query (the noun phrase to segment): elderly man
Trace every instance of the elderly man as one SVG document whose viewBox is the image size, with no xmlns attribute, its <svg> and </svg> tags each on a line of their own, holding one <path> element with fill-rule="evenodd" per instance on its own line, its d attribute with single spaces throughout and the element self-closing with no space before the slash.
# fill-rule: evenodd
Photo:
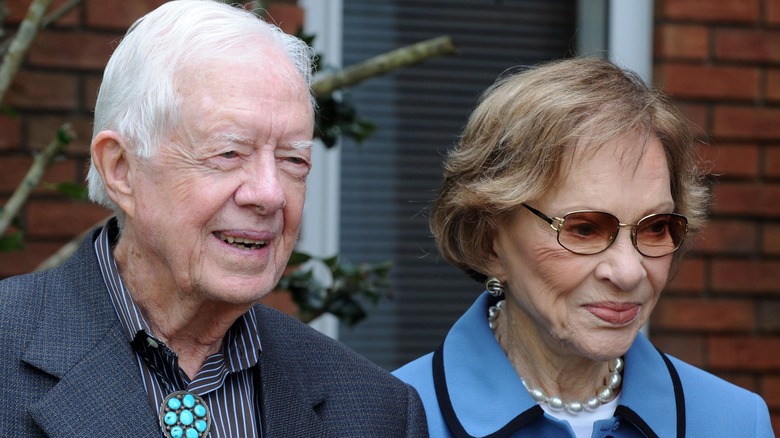
<svg viewBox="0 0 780 438">
<path fill-rule="evenodd" d="M 313 101 L 309 90 L 311 51 L 305 44 L 243 10 L 209 0 L 180 0 L 166 3 L 134 24 L 108 63 L 97 102 L 88 181 L 91 199 L 114 210 L 116 217 L 93 233 L 70 260 L 52 271 L 16 277 L 0 282 L 0 436 L 273 437 L 358 436 L 363 437 L 426 436 L 424 412 L 415 391 L 353 352 L 291 318 L 257 304 L 278 282 L 298 236 L 313 132 Z"/>
</svg>

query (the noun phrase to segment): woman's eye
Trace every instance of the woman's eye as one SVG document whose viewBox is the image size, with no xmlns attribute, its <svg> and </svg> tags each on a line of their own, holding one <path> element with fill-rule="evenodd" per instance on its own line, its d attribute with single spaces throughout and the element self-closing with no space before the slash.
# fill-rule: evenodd
<svg viewBox="0 0 780 438">
<path fill-rule="evenodd" d="M 231 150 L 231 151 L 224 152 L 218 155 L 221 157 L 224 158 L 234 158 L 238 157 L 238 153 L 235 151 Z"/>
</svg>

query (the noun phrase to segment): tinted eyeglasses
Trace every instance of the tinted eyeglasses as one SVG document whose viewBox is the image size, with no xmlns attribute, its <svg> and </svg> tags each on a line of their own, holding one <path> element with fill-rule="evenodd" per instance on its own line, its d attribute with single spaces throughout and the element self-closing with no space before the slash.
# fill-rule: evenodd
<svg viewBox="0 0 780 438">
<path fill-rule="evenodd" d="M 653 214 L 644 217 L 636 224 L 622 224 L 613 214 L 597 211 L 578 211 L 567 213 L 562 217 L 551 217 L 525 204 L 521 204 L 536 215 L 550 224 L 551 228 L 557 232 L 557 240 L 562 247 L 575 254 L 590 255 L 602 252 L 609 248 L 615 240 L 621 228 L 631 227 L 631 239 L 638 252 L 647 257 L 661 257 L 676 251 L 682 243 L 687 233 L 687 217 L 675 213 Z"/>
</svg>

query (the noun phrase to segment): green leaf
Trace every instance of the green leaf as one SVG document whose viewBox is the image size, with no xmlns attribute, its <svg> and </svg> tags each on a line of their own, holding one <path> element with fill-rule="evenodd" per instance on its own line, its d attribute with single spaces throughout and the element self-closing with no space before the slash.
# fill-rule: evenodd
<svg viewBox="0 0 780 438">
<path fill-rule="evenodd" d="M 67 197 L 71 199 L 78 200 L 88 200 L 88 191 L 87 187 L 81 184 L 70 182 L 63 182 L 55 184 L 51 183 L 44 183 L 43 186 L 50 189 L 57 191 L 63 194 Z"/>
<path fill-rule="evenodd" d="M 292 266 L 299 265 L 311 260 L 312 256 L 308 254 L 301 252 L 297 251 L 293 251 L 288 261 L 287 265 Z"/>
<path fill-rule="evenodd" d="M 0 106 L 0 114 L 2 114 L 11 118 L 18 118 L 19 116 L 19 112 L 15 109 L 11 107 L 6 106 L 2 106 L 1 108 Z"/>
<path fill-rule="evenodd" d="M 62 127 L 61 127 L 57 130 L 56 137 L 57 141 L 62 144 L 69 144 L 72 142 L 73 138 L 72 134 L 66 129 Z"/>
<path fill-rule="evenodd" d="M 0 237 L 0 252 L 9 252 L 20 251 L 24 249 L 23 237 L 23 233 L 21 231 L 17 231 Z"/>
</svg>

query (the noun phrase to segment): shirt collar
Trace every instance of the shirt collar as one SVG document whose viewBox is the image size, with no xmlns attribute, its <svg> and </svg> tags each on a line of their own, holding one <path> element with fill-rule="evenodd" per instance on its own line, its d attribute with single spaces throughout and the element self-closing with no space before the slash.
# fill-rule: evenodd
<svg viewBox="0 0 780 438">
<path fill-rule="evenodd" d="M 119 237 L 119 231 L 116 218 L 112 218 L 100 232 L 94 244 L 102 275 L 120 322 L 129 343 L 133 342 L 141 330 L 150 336 L 155 337 L 147 321 L 124 284 L 113 254 L 113 249 Z M 256 364 L 262 347 L 259 333 L 255 308 L 252 308 L 233 323 L 225 336 L 221 352 L 229 372 L 245 369 Z"/>
<path fill-rule="evenodd" d="M 454 411 L 466 431 L 475 436 L 485 436 L 500 429 L 517 416 L 535 405 L 512 365 L 496 340 L 487 323 L 488 294 L 484 293 L 453 326 L 445 339 L 443 353 L 447 387 Z M 622 389 L 619 404 L 633 411 L 659 436 L 674 436 L 676 432 L 676 411 L 674 389 L 668 370 L 660 354 L 650 343 L 645 336 L 640 333 L 626 355 Z"/>
</svg>

